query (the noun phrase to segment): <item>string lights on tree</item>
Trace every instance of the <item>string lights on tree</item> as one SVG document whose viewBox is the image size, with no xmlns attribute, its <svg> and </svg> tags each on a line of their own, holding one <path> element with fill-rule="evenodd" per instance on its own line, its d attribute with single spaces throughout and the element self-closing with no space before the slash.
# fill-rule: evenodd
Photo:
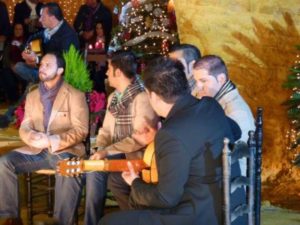
<svg viewBox="0 0 300 225">
<path fill-rule="evenodd" d="M 133 0 L 126 3 L 122 2 L 122 11 L 120 15 L 120 24 L 112 40 L 111 47 L 112 50 L 123 49 L 132 49 L 139 57 L 150 55 L 165 55 L 169 52 L 169 47 L 177 42 L 177 36 L 176 27 L 174 27 L 175 22 L 170 20 L 176 18 L 171 17 L 167 7 L 169 2 L 165 0 Z"/>
<path fill-rule="evenodd" d="M 286 105 L 288 110 L 287 113 L 290 120 L 290 124 L 291 128 L 286 135 L 287 143 L 288 141 L 287 148 L 288 150 L 293 151 L 293 163 L 300 165 L 300 54 L 297 54 L 296 59 L 292 68 L 290 68 L 291 73 L 288 75 L 287 82 L 286 80 L 282 87 L 292 90 L 292 93 L 287 101 L 284 102 L 284 105 Z M 300 50 L 300 46 L 297 46 L 297 49 Z"/>
</svg>

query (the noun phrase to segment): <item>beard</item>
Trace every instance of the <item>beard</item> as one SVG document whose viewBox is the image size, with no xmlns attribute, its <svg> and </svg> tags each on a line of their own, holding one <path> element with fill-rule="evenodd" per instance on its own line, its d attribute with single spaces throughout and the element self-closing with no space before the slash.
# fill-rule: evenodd
<svg viewBox="0 0 300 225">
<path fill-rule="evenodd" d="M 44 82 L 53 80 L 55 79 L 57 75 L 56 73 L 54 74 L 46 74 L 42 72 L 41 73 L 40 71 L 39 76 L 40 81 Z"/>
</svg>

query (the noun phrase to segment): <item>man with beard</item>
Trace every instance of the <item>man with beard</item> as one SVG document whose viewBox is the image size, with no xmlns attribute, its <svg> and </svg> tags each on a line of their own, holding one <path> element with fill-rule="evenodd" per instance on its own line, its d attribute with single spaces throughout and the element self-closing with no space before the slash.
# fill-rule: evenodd
<svg viewBox="0 0 300 225">
<path fill-rule="evenodd" d="M 79 157 L 85 155 L 85 150 L 83 142 L 88 132 L 88 108 L 84 94 L 63 81 L 63 76 L 65 65 L 63 58 L 55 53 L 48 53 L 42 58 L 39 70 L 39 74 L 40 82 L 38 88 L 32 91 L 27 95 L 24 120 L 21 124 L 19 131 L 20 136 L 25 145 L 8 153 L 0 158 L 0 179 L 6 182 L 0 182 L 0 218 L 7 218 L 7 224 L 21 224 L 20 220 L 18 188 L 18 174 L 29 172 L 41 169 L 55 169 L 57 161 L 63 159 L 77 156 Z M 74 217 L 80 198 L 82 183 L 80 178 L 73 178 L 56 176 L 55 195 L 54 218 L 58 220 L 59 224 L 68 225 L 74 224 Z"/>
</svg>

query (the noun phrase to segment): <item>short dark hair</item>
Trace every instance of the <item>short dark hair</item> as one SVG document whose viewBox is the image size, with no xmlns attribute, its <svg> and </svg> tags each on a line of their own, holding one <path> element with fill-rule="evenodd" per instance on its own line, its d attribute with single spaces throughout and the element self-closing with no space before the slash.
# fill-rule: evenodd
<svg viewBox="0 0 300 225">
<path fill-rule="evenodd" d="M 45 4 L 42 7 L 42 9 L 46 8 L 48 9 L 48 13 L 49 15 L 53 15 L 56 19 L 60 21 L 64 19 L 62 10 L 61 9 L 58 3 L 54 2 L 49 2 Z"/>
<path fill-rule="evenodd" d="M 208 71 L 209 75 L 216 77 L 220 74 L 223 73 L 225 74 L 227 81 L 228 79 L 228 73 L 227 68 L 224 61 L 223 61 L 221 57 L 214 55 L 205 55 L 207 56 L 203 56 L 202 58 L 195 62 L 193 68 L 197 70 L 198 69 L 204 69 Z"/>
<path fill-rule="evenodd" d="M 123 72 L 126 77 L 130 79 L 134 77 L 136 75 L 137 69 L 137 63 L 135 55 L 130 51 L 120 50 L 121 51 L 112 52 L 109 56 L 108 58 L 110 62 L 114 69 L 119 69 Z"/>
<path fill-rule="evenodd" d="M 195 46 L 191 44 L 178 44 L 180 45 L 175 45 L 170 49 L 170 53 L 177 51 L 182 51 L 183 55 L 183 57 L 188 65 L 192 60 L 197 60 L 201 57 L 201 53 L 199 49 Z"/>
<path fill-rule="evenodd" d="M 183 65 L 178 60 L 174 60 L 166 57 L 160 57 L 151 61 L 147 66 L 144 72 L 144 77 L 145 85 L 149 92 L 153 92 L 160 96 L 165 102 L 170 103 L 174 103 L 179 97 L 184 95 L 190 93 L 190 89 L 189 88 L 187 79 L 185 74 Z"/>
<path fill-rule="evenodd" d="M 65 68 L 66 64 L 64 59 L 61 53 L 57 52 L 49 52 L 44 55 L 51 55 L 55 56 L 56 60 L 57 67 L 59 68 L 63 68 L 65 71 Z"/>
</svg>

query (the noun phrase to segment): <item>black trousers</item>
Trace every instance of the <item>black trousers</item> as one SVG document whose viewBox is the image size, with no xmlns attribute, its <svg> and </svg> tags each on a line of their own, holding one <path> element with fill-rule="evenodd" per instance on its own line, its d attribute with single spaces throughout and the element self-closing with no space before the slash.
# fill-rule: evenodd
<svg viewBox="0 0 300 225">
<path fill-rule="evenodd" d="M 118 204 L 121 210 L 126 210 L 130 209 L 128 202 L 130 191 L 130 186 L 126 183 L 122 177 L 120 172 L 113 172 L 115 173 L 110 173 L 108 179 L 108 188 L 112 193 Z"/>
</svg>

